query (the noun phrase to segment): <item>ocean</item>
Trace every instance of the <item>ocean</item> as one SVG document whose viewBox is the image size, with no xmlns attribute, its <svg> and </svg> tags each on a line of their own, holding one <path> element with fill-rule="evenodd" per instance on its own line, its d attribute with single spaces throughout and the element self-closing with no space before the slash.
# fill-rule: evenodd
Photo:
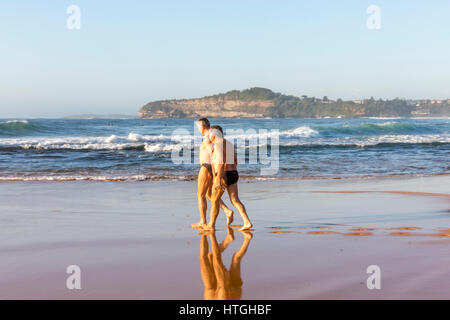
<svg viewBox="0 0 450 320">
<path fill-rule="evenodd" d="M 371 118 L 343 119 L 324 119 L 210 119 L 212 124 L 219 124 L 226 130 L 238 130 L 228 136 L 236 141 L 247 141 L 237 150 L 241 157 L 238 168 L 243 179 L 301 179 L 365 177 L 408 175 L 427 175 L 448 174 L 450 170 L 450 118 L 430 119 Z M 99 180 L 103 181 L 192 180 L 197 174 L 199 167 L 197 162 L 199 137 L 195 135 L 194 119 L 0 119 L 0 180 L 6 181 L 23 180 Z M 276 165 L 276 170 L 268 174 L 261 169 L 268 166 L 260 157 L 268 143 L 268 156 L 277 149 L 279 161 Z M 180 163 L 174 160 L 173 152 L 179 152 L 181 146 L 191 151 L 191 160 Z M 258 156 L 257 161 L 250 161 L 252 149 Z M 277 134 L 278 139 L 269 139 Z"/>
</svg>

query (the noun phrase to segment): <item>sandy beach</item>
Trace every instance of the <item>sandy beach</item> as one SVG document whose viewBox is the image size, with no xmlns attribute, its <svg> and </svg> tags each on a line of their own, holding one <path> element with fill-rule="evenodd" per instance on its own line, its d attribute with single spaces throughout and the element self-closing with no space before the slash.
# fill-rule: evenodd
<svg viewBox="0 0 450 320">
<path fill-rule="evenodd" d="M 202 299 L 216 289 L 205 279 L 220 271 L 230 274 L 231 280 L 225 283 L 234 298 L 255 299 L 450 299 L 450 184 L 448 175 L 431 177 L 241 182 L 240 188 L 241 197 L 255 225 L 251 235 L 225 229 L 225 214 L 220 214 L 215 234 L 201 235 L 189 226 L 198 220 L 195 182 L 85 182 L 0 182 L 0 299 Z M 81 270 L 81 290 L 67 290 L 66 285 L 66 267 L 77 264 Z M 368 265 L 378 265 L 381 270 L 381 290 L 369 290 L 366 285 Z M 216 254 L 204 259 L 212 249 Z M 237 214 L 234 224 L 239 225 L 240 219 Z M 211 259 L 219 263 L 207 265 Z M 228 268 L 233 261 L 232 273 Z"/>
</svg>

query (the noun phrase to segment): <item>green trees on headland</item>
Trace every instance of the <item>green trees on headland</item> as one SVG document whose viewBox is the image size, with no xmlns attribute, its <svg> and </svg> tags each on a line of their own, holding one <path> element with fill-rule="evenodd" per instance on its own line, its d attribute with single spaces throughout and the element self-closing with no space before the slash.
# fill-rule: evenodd
<svg viewBox="0 0 450 320">
<path fill-rule="evenodd" d="M 235 90 L 224 93 L 197 99 L 170 100 L 151 102 L 141 108 L 140 113 L 141 117 L 172 117 L 176 118 L 195 117 L 209 111 L 214 110 L 214 116 L 232 117 L 237 116 L 250 116 L 275 117 L 279 118 L 288 117 L 320 118 L 325 117 L 381 117 L 450 116 L 450 100 L 409 100 L 399 99 L 385 100 L 379 99 L 349 100 L 345 101 L 341 99 L 333 100 L 325 96 L 321 99 L 304 95 L 299 97 L 277 93 L 265 88 L 253 88 L 240 91 Z"/>
</svg>

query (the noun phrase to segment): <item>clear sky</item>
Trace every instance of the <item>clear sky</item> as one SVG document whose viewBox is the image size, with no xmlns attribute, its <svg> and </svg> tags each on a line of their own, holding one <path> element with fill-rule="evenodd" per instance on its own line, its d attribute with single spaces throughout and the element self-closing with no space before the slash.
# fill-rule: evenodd
<svg viewBox="0 0 450 320">
<path fill-rule="evenodd" d="M 162 1 L 40 0 L 1 0 L 0 5 L 0 118 L 29 117 L 54 117 L 85 113 L 104 114 L 118 113 L 136 115 L 139 108 L 147 102 L 160 99 L 196 97 L 257 86 L 288 94 L 350 99 L 370 97 L 381 98 L 450 98 L 450 0 L 422 0 L 262 1 L 230 0 L 224 1 L 166 0 Z M 66 25 L 67 7 L 73 3 L 81 8 L 81 30 L 69 30 Z M 369 16 L 365 10 L 373 4 L 381 8 L 381 30 L 369 30 L 365 24 Z"/>
</svg>

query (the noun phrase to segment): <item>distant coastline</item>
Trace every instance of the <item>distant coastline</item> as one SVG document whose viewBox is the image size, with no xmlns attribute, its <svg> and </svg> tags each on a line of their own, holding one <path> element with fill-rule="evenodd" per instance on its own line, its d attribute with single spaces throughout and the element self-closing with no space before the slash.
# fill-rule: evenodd
<svg viewBox="0 0 450 320">
<path fill-rule="evenodd" d="M 319 98 L 305 96 L 299 97 L 281 94 L 265 88 L 251 88 L 241 91 L 235 90 L 224 93 L 201 98 L 165 100 L 151 102 L 143 106 L 139 111 L 139 118 L 194 118 L 202 116 L 209 117 L 234 118 L 262 118 L 266 117 L 277 118 L 344 118 L 377 117 L 426 118 L 433 117 L 450 117 L 450 99 L 407 100 L 403 99 L 384 100 L 371 98 L 362 100 L 349 100 L 345 101 L 341 99 L 333 100 L 326 97 Z"/>
</svg>

